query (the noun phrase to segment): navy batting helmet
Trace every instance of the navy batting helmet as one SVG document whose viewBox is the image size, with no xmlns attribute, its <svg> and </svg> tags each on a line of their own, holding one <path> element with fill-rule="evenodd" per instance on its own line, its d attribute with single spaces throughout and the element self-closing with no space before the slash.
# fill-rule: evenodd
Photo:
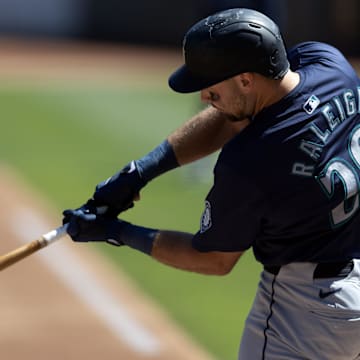
<svg viewBox="0 0 360 360">
<path fill-rule="evenodd" d="M 278 27 L 271 19 L 258 11 L 242 8 L 236 8 L 218 12 L 200 21 L 191 27 L 185 35 L 183 43 L 183 51 L 185 64 L 175 71 L 169 78 L 169 86 L 174 90 L 181 93 L 188 93 L 198 91 L 241 73 L 246 72 L 255 72 L 273 79 L 280 79 L 285 75 L 289 68 L 285 46 Z"/>
</svg>

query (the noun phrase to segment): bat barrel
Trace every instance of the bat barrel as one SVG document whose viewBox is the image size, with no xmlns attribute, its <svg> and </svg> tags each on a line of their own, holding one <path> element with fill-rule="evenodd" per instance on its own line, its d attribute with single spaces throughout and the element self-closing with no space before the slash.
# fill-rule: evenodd
<svg viewBox="0 0 360 360">
<path fill-rule="evenodd" d="M 46 246 L 46 242 L 45 244 L 42 238 L 41 239 L 35 240 L 12 251 L 4 255 L 0 256 L 0 271 L 17 262 L 37 251 L 43 247 Z"/>
<path fill-rule="evenodd" d="M 34 253 L 40 249 L 51 244 L 67 234 L 67 223 L 45 234 L 40 238 L 24 245 L 4 255 L 0 256 L 0 271 Z"/>
</svg>

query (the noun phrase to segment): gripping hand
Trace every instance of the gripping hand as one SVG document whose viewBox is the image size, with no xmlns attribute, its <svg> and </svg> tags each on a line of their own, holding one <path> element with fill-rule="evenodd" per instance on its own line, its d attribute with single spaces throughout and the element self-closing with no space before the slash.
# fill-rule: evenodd
<svg viewBox="0 0 360 360">
<path fill-rule="evenodd" d="M 166 140 L 142 158 L 131 162 L 113 176 L 105 181 L 97 185 L 93 198 L 97 206 L 108 206 L 107 215 L 116 216 L 121 212 L 133 207 L 133 202 L 139 195 L 140 190 L 150 181 L 154 178 L 166 172 L 179 166 L 172 145 Z"/>
<path fill-rule="evenodd" d="M 93 198 L 98 207 L 104 205 L 109 207 L 109 212 L 113 215 L 117 215 L 121 212 L 126 210 L 134 206 L 133 200 L 138 197 L 140 190 L 148 183 L 141 177 L 136 161 L 132 161 L 117 173 L 105 181 L 98 184 L 94 193 Z"/>
<path fill-rule="evenodd" d="M 63 222 L 68 224 L 67 231 L 74 242 L 104 241 L 117 246 L 126 245 L 150 255 L 152 250 L 154 240 L 159 230 L 146 228 L 134 225 L 125 221 L 94 213 L 83 207 L 75 210 L 66 210 L 63 212 L 64 218 Z"/>
<path fill-rule="evenodd" d="M 124 221 L 95 214 L 84 208 L 73 210 L 66 210 L 63 212 L 64 218 L 64 223 L 68 223 L 67 231 L 72 240 L 76 242 L 103 241 L 118 246 L 124 245 L 120 238 L 123 229 L 128 223 Z"/>
</svg>

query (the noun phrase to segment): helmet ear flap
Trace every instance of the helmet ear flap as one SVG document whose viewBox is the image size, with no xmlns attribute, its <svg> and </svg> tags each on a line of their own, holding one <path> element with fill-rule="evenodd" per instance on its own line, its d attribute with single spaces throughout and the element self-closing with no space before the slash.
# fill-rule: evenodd
<svg viewBox="0 0 360 360">
<path fill-rule="evenodd" d="M 269 59 L 269 63 L 271 66 L 269 68 L 269 72 L 273 77 L 274 75 L 274 71 L 273 69 L 277 67 L 279 63 L 279 50 L 277 49 L 275 49 L 272 54 L 271 54 Z"/>
<path fill-rule="evenodd" d="M 275 66 L 276 64 L 277 66 L 279 53 L 278 49 L 275 49 L 273 53 L 271 54 L 270 59 L 271 64 Z"/>
</svg>

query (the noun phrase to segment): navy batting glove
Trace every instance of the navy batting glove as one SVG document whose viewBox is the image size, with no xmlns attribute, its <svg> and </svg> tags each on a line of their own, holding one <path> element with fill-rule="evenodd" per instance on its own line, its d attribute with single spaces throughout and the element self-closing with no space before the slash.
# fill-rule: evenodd
<svg viewBox="0 0 360 360">
<path fill-rule="evenodd" d="M 108 213 L 116 215 L 134 206 L 133 200 L 138 196 L 140 190 L 148 183 L 141 176 L 137 166 L 136 161 L 132 161 L 121 170 L 110 178 L 98 184 L 94 193 L 93 198 L 96 204 L 100 206 L 105 205 L 109 207 Z"/>
<path fill-rule="evenodd" d="M 173 148 L 167 139 L 153 150 L 142 158 L 131 162 L 109 179 L 97 185 L 93 198 L 97 206 L 108 205 L 107 215 L 116 216 L 122 212 L 134 206 L 133 200 L 138 196 L 141 189 L 152 179 L 166 172 L 179 166 Z"/>
<path fill-rule="evenodd" d="M 64 224 L 69 223 L 74 211 L 82 212 L 85 214 L 105 215 L 111 218 L 110 214 L 106 214 L 108 209 L 105 205 L 105 207 L 97 207 L 95 202 L 93 199 L 89 199 L 84 205 L 73 210 L 65 210 L 63 213 L 64 216 L 62 222 Z"/>
<path fill-rule="evenodd" d="M 118 246 L 124 245 L 120 238 L 122 230 L 128 223 L 118 219 L 105 217 L 80 208 L 75 210 L 66 210 L 63 212 L 64 218 L 63 222 L 68 224 L 67 232 L 74 242 L 80 242 L 103 241 Z"/>
</svg>

